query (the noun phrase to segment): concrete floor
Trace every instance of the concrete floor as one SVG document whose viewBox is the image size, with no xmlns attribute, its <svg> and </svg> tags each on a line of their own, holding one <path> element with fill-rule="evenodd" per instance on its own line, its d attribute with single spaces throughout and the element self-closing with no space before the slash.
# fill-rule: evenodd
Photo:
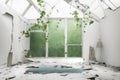
<svg viewBox="0 0 120 80">
<path fill-rule="evenodd" d="M 120 69 L 118 68 L 112 67 L 110 66 L 106 67 L 106 66 L 102 64 L 103 65 L 97 64 L 93 64 L 89 65 L 82 62 L 71 63 L 69 62 L 61 62 L 61 63 L 56 60 L 52 61 L 48 60 L 43 60 L 42 62 L 42 59 L 31 59 L 35 61 L 31 62 L 23 63 L 16 64 L 18 65 L 14 65 L 11 67 L 7 67 L 4 65 L 0 66 L 0 80 L 120 80 Z M 24 74 L 25 72 L 28 68 L 25 67 L 32 66 L 38 66 L 40 65 L 61 65 L 72 66 L 74 68 L 82 68 L 87 69 L 92 68 L 92 70 L 87 70 L 81 73 L 56 73 L 40 74 L 35 74 L 31 73 L 27 74 Z"/>
</svg>

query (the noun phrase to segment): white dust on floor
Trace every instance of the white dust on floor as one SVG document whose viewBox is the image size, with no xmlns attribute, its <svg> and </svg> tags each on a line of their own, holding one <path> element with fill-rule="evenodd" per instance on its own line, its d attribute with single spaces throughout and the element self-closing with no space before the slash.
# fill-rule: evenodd
<svg viewBox="0 0 120 80">
<path fill-rule="evenodd" d="M 23 64 L 19 64 L 12 67 L 10 67 L 8 68 L 3 65 L 4 66 L 0 66 L 0 80 L 120 80 L 120 73 L 119 69 L 114 68 L 112 67 L 108 67 L 101 65 L 94 64 L 90 65 L 82 63 L 73 63 L 75 64 L 71 63 L 73 64 L 68 63 L 70 64 L 66 63 L 57 63 L 53 62 L 55 63 L 49 62 L 42 62 L 36 61 L 38 62 L 34 62 Z M 35 74 L 31 73 L 27 74 L 24 74 L 27 69 L 26 67 L 29 66 L 38 66 L 40 65 L 64 65 L 71 66 L 75 68 L 92 68 L 92 70 L 85 71 L 81 73 L 57 73 L 41 74 Z M 95 79 L 87 79 L 90 78 L 94 78 L 95 76 Z"/>
</svg>

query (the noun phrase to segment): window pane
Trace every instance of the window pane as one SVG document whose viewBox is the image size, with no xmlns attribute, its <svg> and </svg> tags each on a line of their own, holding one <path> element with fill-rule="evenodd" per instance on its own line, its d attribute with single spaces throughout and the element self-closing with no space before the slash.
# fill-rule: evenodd
<svg viewBox="0 0 120 80">
<path fill-rule="evenodd" d="M 77 23 L 72 19 L 68 19 L 68 44 L 80 44 L 82 39 L 81 40 L 81 35 L 82 31 L 81 33 L 81 27 L 79 26 L 76 26 Z M 80 25 L 80 23 L 78 24 Z"/>
<path fill-rule="evenodd" d="M 68 57 L 81 57 L 82 53 L 82 47 L 78 46 L 68 46 Z"/>
<path fill-rule="evenodd" d="M 49 57 L 64 57 L 64 31 L 63 20 L 61 20 L 59 26 L 58 24 L 59 20 L 57 20 L 53 19 L 55 20 L 50 20 L 49 29 L 49 35 L 48 39 L 49 47 Z"/>
<path fill-rule="evenodd" d="M 32 55 L 32 57 L 45 57 L 45 40 L 46 42 L 45 37 L 45 33 L 35 32 L 31 32 L 30 39 L 30 48 Z"/>
<path fill-rule="evenodd" d="M 68 19 L 68 54 L 67 52 L 69 58 L 70 57 L 80 57 L 82 53 L 82 49 L 81 49 L 80 45 L 82 41 L 82 31 L 81 33 L 82 30 L 80 26 L 81 26 L 81 21 L 80 21 L 78 26 L 77 23 L 74 19 Z M 70 44 L 72 45 L 69 45 Z"/>
</svg>

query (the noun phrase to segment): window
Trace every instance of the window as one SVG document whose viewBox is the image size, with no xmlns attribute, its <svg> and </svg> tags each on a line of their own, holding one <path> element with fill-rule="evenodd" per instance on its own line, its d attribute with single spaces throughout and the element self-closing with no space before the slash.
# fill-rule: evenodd
<svg viewBox="0 0 120 80">
<path fill-rule="evenodd" d="M 50 23 L 49 23 L 47 32 L 39 30 L 37 27 L 32 29 L 36 31 L 31 32 L 30 45 L 31 43 L 30 47 L 31 46 L 30 48 L 32 52 L 33 55 L 31 56 L 36 57 L 44 57 L 48 55 L 48 57 L 64 57 L 66 53 L 68 56 L 69 57 L 81 57 L 82 53 L 82 45 L 81 47 L 82 39 L 82 28 L 79 26 L 81 26 L 81 22 L 78 23 L 80 23 L 77 27 L 76 23 L 77 24 L 74 20 L 73 18 L 69 18 L 65 19 L 61 18 L 57 19 L 59 18 L 53 18 L 55 19 L 50 19 Z M 46 45 L 48 42 L 48 46 Z M 48 36 L 48 38 L 45 37 Z"/>
</svg>

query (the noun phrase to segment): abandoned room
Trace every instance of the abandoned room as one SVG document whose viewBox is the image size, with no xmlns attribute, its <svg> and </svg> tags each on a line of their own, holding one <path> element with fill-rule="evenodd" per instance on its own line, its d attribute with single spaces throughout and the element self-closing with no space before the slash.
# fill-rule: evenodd
<svg viewBox="0 0 120 80">
<path fill-rule="evenodd" d="M 120 80 L 120 21 L 120 0 L 0 0 L 0 80 Z"/>
</svg>

